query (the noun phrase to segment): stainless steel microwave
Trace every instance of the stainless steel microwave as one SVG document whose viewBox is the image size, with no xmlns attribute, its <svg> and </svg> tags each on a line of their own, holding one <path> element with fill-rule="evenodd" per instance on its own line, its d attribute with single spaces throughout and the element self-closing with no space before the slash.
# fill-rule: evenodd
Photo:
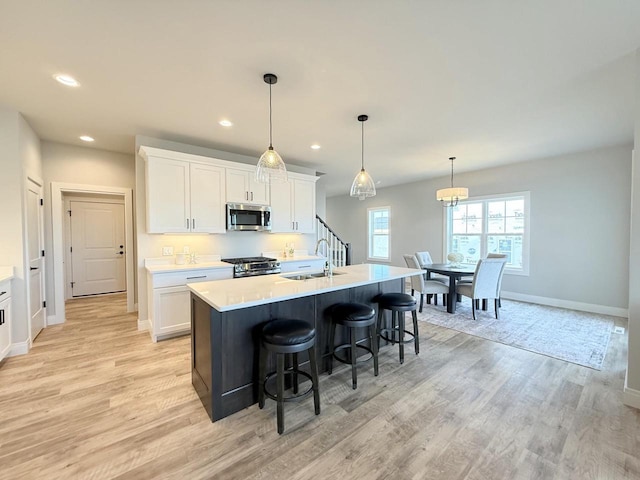
<svg viewBox="0 0 640 480">
<path fill-rule="evenodd" d="M 227 230 L 234 231 L 271 231 L 271 207 L 265 206 L 241 204 L 229 203 L 227 206 Z"/>
</svg>

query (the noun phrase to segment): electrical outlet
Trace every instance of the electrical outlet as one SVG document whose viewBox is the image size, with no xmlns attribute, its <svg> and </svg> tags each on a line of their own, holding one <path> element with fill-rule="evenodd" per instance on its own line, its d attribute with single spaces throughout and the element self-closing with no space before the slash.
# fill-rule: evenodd
<svg viewBox="0 0 640 480">
<path fill-rule="evenodd" d="M 625 330 L 624 327 L 619 326 L 615 326 L 613 330 L 613 333 L 618 334 L 624 334 Z"/>
<path fill-rule="evenodd" d="M 171 246 L 164 246 L 166 247 L 162 247 L 162 255 L 165 256 L 172 256 L 173 254 L 173 247 Z"/>
</svg>

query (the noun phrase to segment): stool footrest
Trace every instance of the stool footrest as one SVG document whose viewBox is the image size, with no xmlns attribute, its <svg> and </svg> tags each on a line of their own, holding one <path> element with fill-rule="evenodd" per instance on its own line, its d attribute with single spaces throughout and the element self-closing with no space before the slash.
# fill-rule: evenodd
<svg viewBox="0 0 640 480">
<path fill-rule="evenodd" d="M 284 375 L 291 375 L 295 373 L 303 376 L 311 381 L 311 386 L 304 392 L 292 395 L 286 396 L 283 399 L 284 402 L 298 401 L 302 400 L 307 397 L 312 393 L 313 389 L 313 380 L 311 375 L 303 371 L 299 370 L 288 369 L 284 371 Z M 277 401 L 277 396 L 269 391 L 267 387 L 267 383 L 271 378 L 276 376 L 277 372 L 272 372 L 266 375 L 265 380 L 262 385 L 265 395 L 269 398 Z"/>
<path fill-rule="evenodd" d="M 344 344 L 334 348 L 334 352 L 333 357 L 340 362 L 346 364 L 351 364 L 351 360 L 347 360 L 347 357 L 343 358 L 340 357 L 336 354 L 340 351 L 348 349 L 351 350 L 351 344 Z M 371 356 L 360 358 L 356 360 L 356 363 L 362 363 L 368 361 L 372 358 L 374 354 L 371 348 L 363 345 L 357 344 L 356 347 L 368 352 Z"/>
<path fill-rule="evenodd" d="M 399 333 L 399 329 L 393 329 L 387 328 L 389 329 L 381 329 L 379 333 L 379 337 L 389 342 L 396 343 L 400 343 L 401 340 L 388 337 L 383 333 Z M 411 332 L 404 329 L 404 333 L 410 336 L 410 339 L 406 339 L 401 343 L 408 343 L 413 342 L 415 337 L 414 333 Z"/>
</svg>

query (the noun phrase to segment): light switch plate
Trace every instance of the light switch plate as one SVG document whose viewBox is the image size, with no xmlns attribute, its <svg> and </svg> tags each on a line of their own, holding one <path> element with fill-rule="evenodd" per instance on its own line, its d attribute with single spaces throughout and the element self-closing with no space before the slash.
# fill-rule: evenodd
<svg viewBox="0 0 640 480">
<path fill-rule="evenodd" d="M 613 330 L 613 333 L 618 334 L 624 334 L 625 330 L 624 327 L 619 326 L 615 326 Z"/>
<path fill-rule="evenodd" d="M 173 247 L 171 246 L 166 246 L 162 247 L 162 255 L 165 256 L 169 256 L 173 255 Z"/>
</svg>

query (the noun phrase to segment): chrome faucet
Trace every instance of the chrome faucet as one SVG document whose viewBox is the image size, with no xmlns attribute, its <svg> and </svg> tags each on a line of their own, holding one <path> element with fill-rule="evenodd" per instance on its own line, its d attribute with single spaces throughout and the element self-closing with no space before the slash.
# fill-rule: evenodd
<svg viewBox="0 0 640 480">
<path fill-rule="evenodd" d="M 331 259 L 331 246 L 329 242 L 326 238 L 322 238 L 317 241 L 315 250 L 314 255 L 318 256 L 319 245 L 324 241 L 327 245 L 327 260 L 328 268 L 325 268 L 325 275 L 332 277 L 333 275 L 333 267 Z"/>
</svg>

